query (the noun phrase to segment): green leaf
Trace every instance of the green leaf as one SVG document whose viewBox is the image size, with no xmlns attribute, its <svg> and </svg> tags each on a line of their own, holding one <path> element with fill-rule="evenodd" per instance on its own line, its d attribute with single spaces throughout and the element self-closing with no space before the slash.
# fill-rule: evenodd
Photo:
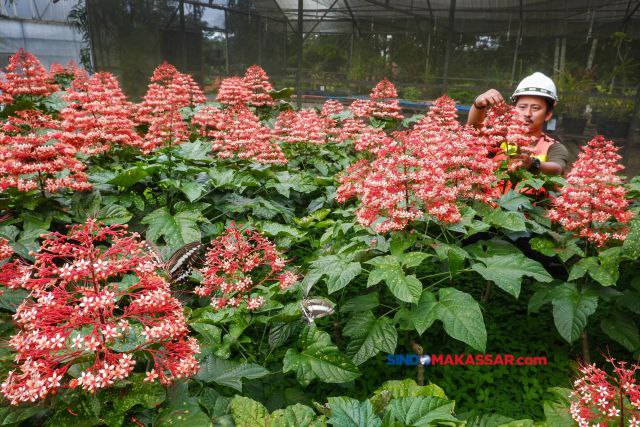
<svg viewBox="0 0 640 427">
<path fill-rule="evenodd" d="M 532 207 L 530 200 L 527 196 L 516 192 L 512 190 L 509 190 L 508 193 L 503 195 L 498 201 L 498 205 L 505 209 L 509 211 L 517 211 L 523 209 L 531 209 Z"/>
<path fill-rule="evenodd" d="M 438 397 L 427 397 L 421 396 L 419 397 L 404 397 L 392 400 L 389 407 L 392 416 L 399 420 L 406 426 L 424 426 L 431 425 L 436 421 L 457 421 L 457 419 L 452 415 L 455 403 Z"/>
<path fill-rule="evenodd" d="M 384 316 L 376 318 L 370 310 L 365 312 L 356 313 L 344 327 L 343 334 L 351 338 L 346 349 L 346 353 L 353 361 L 356 365 L 360 365 L 380 352 L 392 353 L 395 351 L 397 343 L 397 332 L 392 322 L 388 317 Z"/>
<path fill-rule="evenodd" d="M 640 255 L 640 220 L 636 219 L 632 221 L 631 220 L 629 232 L 622 246 L 625 255 L 631 259 L 637 259 Z"/>
<path fill-rule="evenodd" d="M 356 277 L 361 273 L 361 266 L 359 262 L 353 262 L 341 257 L 333 255 L 328 255 L 320 258 L 311 263 L 311 273 L 317 272 L 327 276 L 326 281 L 329 293 L 333 293 L 343 288 L 351 282 Z"/>
<path fill-rule="evenodd" d="M 484 258 L 480 258 L 478 263 L 474 263 L 471 268 L 487 280 L 492 281 L 499 287 L 517 298 L 519 295 L 523 276 L 531 277 L 541 282 L 550 282 L 554 279 L 544 268 L 541 264 L 527 257 L 521 253 L 506 255 L 500 255 Z"/>
<path fill-rule="evenodd" d="M 366 263 L 376 265 L 375 269 L 371 271 L 369 276 L 367 286 L 372 286 L 384 280 L 392 294 L 401 301 L 412 303 L 417 303 L 422 291 L 422 284 L 414 275 L 406 276 L 398 260 L 395 256 L 376 257 Z"/>
<path fill-rule="evenodd" d="M 587 272 L 592 279 L 604 286 L 612 286 L 616 284 L 619 274 L 616 258 L 610 257 L 588 257 L 579 260 L 577 263 L 572 266 L 568 280 L 573 281 L 584 276 Z M 611 248 L 614 249 L 621 249 L 619 248 Z"/>
<path fill-rule="evenodd" d="M 374 414 L 372 405 L 370 401 L 366 400 L 362 403 L 354 399 L 347 397 L 329 397 L 328 400 L 329 407 L 331 408 L 331 416 L 328 421 L 329 424 L 341 427 L 381 427 L 382 421 Z"/>
<path fill-rule="evenodd" d="M 276 172 L 277 181 L 270 182 L 265 186 L 268 188 L 275 188 L 278 193 L 288 198 L 290 197 L 290 190 L 292 190 L 303 193 L 309 193 L 315 190 L 317 187 L 307 174 L 299 173 L 292 174 L 288 171 Z"/>
<path fill-rule="evenodd" d="M 16 289 L 4 288 L 0 293 L 0 308 L 8 310 L 15 313 L 17 308 L 29 294 L 29 291 L 22 289 Z"/>
<path fill-rule="evenodd" d="M 234 422 L 237 427 L 256 427 L 260 426 L 269 427 L 269 414 L 267 409 L 260 403 L 249 398 L 241 396 L 236 396 L 231 400 L 230 407 L 231 414 Z"/>
<path fill-rule="evenodd" d="M 167 398 L 154 423 L 154 427 L 170 427 L 168 426 L 187 427 L 200 426 L 205 427 L 212 426 L 211 420 L 201 409 L 197 399 L 189 395 L 188 386 L 187 382 L 179 382 L 170 387 L 167 393 Z"/>
<path fill-rule="evenodd" d="M 411 310 L 414 326 L 418 334 L 422 335 L 433 323 L 437 318 L 438 313 L 437 308 L 438 303 L 434 294 L 430 290 L 426 289 L 422 293 L 417 305 L 413 306 Z"/>
<path fill-rule="evenodd" d="M 484 221 L 497 227 L 516 232 L 521 231 L 526 231 L 526 225 L 525 218 L 522 212 L 515 212 L 505 211 L 501 209 L 494 209 L 487 206 L 479 205 L 473 207 L 482 215 Z"/>
<path fill-rule="evenodd" d="M 596 311 L 598 301 L 598 297 L 589 289 L 578 290 L 574 283 L 565 283 L 555 287 L 552 294 L 552 298 L 554 322 L 559 333 L 567 342 L 571 343 L 577 339 L 586 325 L 588 317 Z"/>
<path fill-rule="evenodd" d="M 262 378 L 270 372 L 259 365 L 251 363 L 240 363 L 218 358 L 210 354 L 205 361 L 200 363 L 200 368 L 196 376 L 197 379 L 207 382 L 214 382 L 220 385 L 227 386 L 242 392 L 242 378 L 253 379 Z"/>
<path fill-rule="evenodd" d="M 432 383 L 424 386 L 420 386 L 412 379 L 408 378 L 403 380 L 391 380 L 384 383 L 375 391 L 371 401 L 377 412 L 387 405 L 390 400 L 405 397 L 432 396 L 448 399 L 443 389 Z"/>
<path fill-rule="evenodd" d="M 26 406 L 19 406 L 15 407 L 11 406 L 2 406 L 0 409 L 0 425 L 16 425 L 22 421 L 26 420 L 31 417 L 38 414 L 47 411 L 43 408 Z"/>
<path fill-rule="evenodd" d="M 162 236 L 169 247 L 176 250 L 187 243 L 198 241 L 201 239 L 201 233 L 197 223 L 203 218 L 199 211 L 186 210 L 178 213 L 172 216 L 167 208 L 163 207 L 152 212 L 143 218 L 141 223 L 149 226 L 146 234 L 148 239 L 155 242 Z"/>
<path fill-rule="evenodd" d="M 97 219 L 104 222 L 106 225 L 119 224 L 125 224 L 132 218 L 132 214 L 126 209 L 119 205 L 113 204 L 111 205 L 105 206 L 99 211 L 97 215 Z"/>
<path fill-rule="evenodd" d="M 269 235 L 274 236 L 286 236 L 291 237 L 297 240 L 303 238 L 307 233 L 299 230 L 291 226 L 277 223 L 273 222 L 263 222 L 261 226 L 260 225 L 260 230 Z"/>
<path fill-rule="evenodd" d="M 431 256 L 430 254 L 421 252 L 410 252 L 403 254 L 399 257 L 400 261 L 404 267 L 409 268 L 416 267 L 422 263 L 425 259 Z"/>
<path fill-rule="evenodd" d="M 307 406 L 298 403 L 283 409 L 274 411 L 270 417 L 270 427 L 297 427 L 301 426 L 310 427 L 320 427 L 326 424 L 322 420 L 318 419 L 313 409 Z"/>
<path fill-rule="evenodd" d="M 216 390 L 207 386 L 198 396 L 198 401 L 207 411 L 210 417 L 220 417 L 229 413 L 229 406 L 232 399 L 224 396 L 223 396 Z"/>
<path fill-rule="evenodd" d="M 197 182 L 193 181 L 187 182 L 181 182 L 179 186 L 180 190 L 185 194 L 190 203 L 196 200 L 204 193 L 205 188 L 203 185 Z"/>
<path fill-rule="evenodd" d="M 176 153 L 178 157 L 189 160 L 211 160 L 210 154 L 212 149 L 212 143 L 208 141 L 195 140 L 197 141 L 184 143 L 180 145 Z"/>
<path fill-rule="evenodd" d="M 482 352 L 485 351 L 487 335 L 483 318 L 480 307 L 476 300 L 470 295 L 453 288 L 441 288 L 439 291 L 439 299 L 437 307 L 437 316 L 442 321 L 445 331 L 452 337 L 468 344 L 475 349 Z"/>
<path fill-rule="evenodd" d="M 372 292 L 367 294 L 354 297 L 348 300 L 340 306 L 340 312 L 344 313 L 355 312 L 360 312 L 370 310 L 378 306 L 379 302 L 378 293 L 376 292 Z"/>
<path fill-rule="evenodd" d="M 553 400 L 545 400 L 543 403 L 543 408 L 545 416 L 545 420 L 548 426 L 559 427 L 573 427 L 575 423 L 571 416 L 569 409 L 570 403 L 570 395 L 572 390 L 558 387 L 553 387 L 548 390 L 554 394 Z"/>
<path fill-rule="evenodd" d="M 113 178 L 106 183 L 118 186 L 127 188 L 139 182 L 148 176 L 148 172 L 144 168 L 138 167 L 134 167 L 125 170 L 121 172 Z"/>
<path fill-rule="evenodd" d="M 313 379 L 317 378 L 324 382 L 331 383 L 341 383 L 353 380 L 359 376 L 360 372 L 350 359 L 341 353 L 331 341 L 327 333 L 319 330 L 314 326 L 306 326 L 300 335 L 300 340 L 302 347 L 301 353 L 292 348 L 288 349 L 283 360 L 283 373 L 295 371 L 299 382 L 303 385 L 308 385 Z"/>
<path fill-rule="evenodd" d="M 611 338 L 625 347 L 628 351 L 633 353 L 640 348 L 640 337 L 637 326 L 632 317 L 624 317 L 617 313 L 610 317 L 608 317 L 602 320 L 600 324 L 603 331 Z"/>
</svg>

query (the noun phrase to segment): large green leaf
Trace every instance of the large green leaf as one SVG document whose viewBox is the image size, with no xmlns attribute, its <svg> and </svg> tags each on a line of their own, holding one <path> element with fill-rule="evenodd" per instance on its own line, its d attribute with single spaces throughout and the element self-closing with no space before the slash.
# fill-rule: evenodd
<svg viewBox="0 0 640 427">
<path fill-rule="evenodd" d="M 427 396 L 421 396 L 419 397 L 404 397 L 392 400 L 389 407 L 392 416 L 407 426 L 426 426 L 434 424 L 437 421 L 458 421 L 452 414 L 454 407 L 454 402 L 439 397 Z"/>
<path fill-rule="evenodd" d="M 521 212 L 506 211 L 501 209 L 493 209 L 487 206 L 481 205 L 474 206 L 482 216 L 484 221 L 492 225 L 511 231 L 519 232 L 520 231 L 526 231 L 526 224 L 524 214 Z"/>
<path fill-rule="evenodd" d="M 618 313 L 617 313 L 611 317 L 608 317 L 602 320 L 600 324 L 603 331 L 611 338 L 625 347 L 628 351 L 633 353 L 640 348 L 640 337 L 637 326 L 632 317 L 624 317 Z"/>
<path fill-rule="evenodd" d="M 487 280 L 492 281 L 499 287 L 517 298 L 519 295 L 523 276 L 529 276 L 541 282 L 550 282 L 554 279 L 544 268 L 540 263 L 531 259 L 520 253 L 516 253 L 508 255 L 497 255 L 479 259 L 480 262 L 475 263 L 470 267 Z"/>
<path fill-rule="evenodd" d="M 331 416 L 328 421 L 329 424 L 340 427 L 377 427 L 381 426 L 382 422 L 379 417 L 374 414 L 371 402 L 367 400 L 363 402 L 347 397 L 329 397 L 328 401 L 331 412 Z"/>
<path fill-rule="evenodd" d="M 152 212 L 143 218 L 141 222 L 149 226 L 146 234 L 148 239 L 154 242 L 163 237 L 168 246 L 175 250 L 187 243 L 198 241 L 201 239 L 201 233 L 197 223 L 203 219 L 200 211 L 186 210 L 172 216 L 167 208 L 163 207 Z"/>
<path fill-rule="evenodd" d="M 97 218 L 98 220 L 103 222 L 107 225 L 118 224 L 125 224 L 132 218 L 132 214 L 128 210 L 121 206 L 116 204 L 105 206 L 98 211 Z"/>
<path fill-rule="evenodd" d="M 241 396 L 235 396 L 230 403 L 230 409 L 234 423 L 238 427 L 269 427 L 269 414 L 267 409 L 260 403 L 249 398 Z"/>
<path fill-rule="evenodd" d="M 112 179 L 108 181 L 108 183 L 114 185 L 127 188 L 146 178 L 149 174 L 145 168 L 139 167 L 134 167 L 125 170 L 121 172 Z"/>
<path fill-rule="evenodd" d="M 372 286 L 384 280 L 387 286 L 394 296 L 402 301 L 412 303 L 417 303 L 420 297 L 422 290 L 422 283 L 413 275 L 406 275 L 397 257 L 393 256 L 376 257 L 366 263 L 376 266 L 369 275 L 367 286 Z"/>
<path fill-rule="evenodd" d="M 437 308 L 438 303 L 434 294 L 426 288 L 422 293 L 417 305 L 413 306 L 411 310 L 414 327 L 420 335 L 432 325 L 437 318 L 438 313 Z"/>
<path fill-rule="evenodd" d="M 193 142 L 188 142 L 180 145 L 176 153 L 177 156 L 188 160 L 209 160 L 211 159 L 210 155 L 212 147 L 211 142 L 207 141 L 197 140 Z"/>
<path fill-rule="evenodd" d="M 356 296 L 348 300 L 340 306 L 340 312 L 344 313 L 365 311 L 373 309 L 379 305 L 379 300 L 377 292 L 372 292 L 367 294 Z"/>
<path fill-rule="evenodd" d="M 306 386 L 315 378 L 328 383 L 340 383 L 350 381 L 358 377 L 361 373 L 352 361 L 338 350 L 327 333 L 319 330 L 314 326 L 306 326 L 300 335 L 301 351 L 291 348 L 287 350 L 283 362 L 283 372 L 295 371 L 299 382 Z"/>
<path fill-rule="evenodd" d="M 323 421 L 324 417 L 318 418 L 313 410 L 309 407 L 298 403 L 283 409 L 274 411 L 270 417 L 270 427 L 297 427 L 301 426 L 310 427 L 321 427 L 327 424 Z"/>
<path fill-rule="evenodd" d="M 448 399 L 443 389 L 432 383 L 424 386 L 420 386 L 412 379 L 407 378 L 403 380 L 392 380 L 384 382 L 375 392 L 371 399 L 373 405 L 377 412 L 381 411 L 391 399 L 395 399 L 403 397 L 432 396 Z"/>
<path fill-rule="evenodd" d="M 546 422 L 549 427 L 571 427 L 575 426 L 575 422 L 572 418 L 569 409 L 571 401 L 569 396 L 573 390 L 559 387 L 551 387 L 548 391 L 552 392 L 554 396 L 553 400 L 545 400 L 543 403 L 543 408 Z"/>
<path fill-rule="evenodd" d="M 361 273 L 361 266 L 359 262 L 352 261 L 348 258 L 334 255 L 328 255 L 320 258 L 312 262 L 310 274 L 318 279 L 324 275 L 327 275 L 326 281 L 329 293 L 335 292 L 343 288 Z"/>
<path fill-rule="evenodd" d="M 596 311 L 598 300 L 597 295 L 590 289 L 579 290 L 575 283 L 564 283 L 554 288 L 552 294 L 552 298 L 554 322 L 559 333 L 565 340 L 571 343 L 577 339 L 586 325 L 588 317 Z"/>
<path fill-rule="evenodd" d="M 436 308 L 438 318 L 442 321 L 445 331 L 452 337 L 468 344 L 475 349 L 482 352 L 485 351 L 487 335 L 483 318 L 480 307 L 476 300 L 470 295 L 454 288 L 441 288 L 439 291 L 439 300 Z"/>
<path fill-rule="evenodd" d="M 289 198 L 290 194 L 290 190 L 292 190 L 303 193 L 308 193 L 316 189 L 317 187 L 309 176 L 303 173 L 296 173 L 292 174 L 288 171 L 276 172 L 277 181 L 270 182 L 265 186 L 268 188 L 275 188 L 277 192 L 281 194 L 285 197 Z"/>
<path fill-rule="evenodd" d="M 637 259 L 640 255 L 640 219 L 636 219 L 631 222 L 629 232 L 623 244 L 624 255 L 632 259 Z"/>
<path fill-rule="evenodd" d="M 196 398 L 189 395 L 189 390 L 187 382 L 180 382 L 171 386 L 167 392 L 167 397 L 157 416 L 153 425 L 159 427 L 190 427 L 194 426 L 203 427 L 213 426 L 211 420 L 202 410 Z"/>
<path fill-rule="evenodd" d="M 612 286 L 616 284 L 619 274 L 617 262 L 619 258 L 608 257 L 589 257 L 580 259 L 571 269 L 568 280 L 573 281 L 584 276 L 584 275 L 588 273 L 590 277 L 599 283 L 604 286 Z M 619 247 L 611 249 L 619 250 Z"/>
<path fill-rule="evenodd" d="M 391 320 L 387 316 L 375 317 L 372 312 L 367 311 L 354 314 L 354 315 L 345 326 L 343 331 L 344 335 L 351 338 L 347 346 L 346 353 L 353 361 L 356 365 L 360 365 L 381 351 L 389 353 L 394 353 L 397 343 L 397 332 Z"/>
<path fill-rule="evenodd" d="M 214 382 L 220 385 L 227 386 L 242 392 L 242 378 L 255 379 L 264 377 L 270 372 L 261 366 L 251 363 L 242 363 L 218 358 L 213 355 L 209 355 L 204 362 L 200 362 L 200 368 L 196 376 L 197 379 L 207 382 Z"/>
</svg>

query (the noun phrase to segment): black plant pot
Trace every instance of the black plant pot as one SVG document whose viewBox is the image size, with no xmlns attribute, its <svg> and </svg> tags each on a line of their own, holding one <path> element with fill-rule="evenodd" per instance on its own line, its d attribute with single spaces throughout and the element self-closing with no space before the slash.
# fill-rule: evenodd
<svg viewBox="0 0 640 427">
<path fill-rule="evenodd" d="M 586 125 L 586 119 L 582 118 L 568 117 L 562 117 L 562 123 L 561 128 L 565 133 L 573 135 L 582 135 Z"/>
</svg>

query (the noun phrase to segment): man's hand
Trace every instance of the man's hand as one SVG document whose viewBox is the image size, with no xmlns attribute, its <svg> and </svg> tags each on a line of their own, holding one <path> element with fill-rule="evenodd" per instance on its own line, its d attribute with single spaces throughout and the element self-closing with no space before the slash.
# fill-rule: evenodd
<svg viewBox="0 0 640 427">
<path fill-rule="evenodd" d="M 489 90 L 481 94 L 475 99 L 474 104 L 475 108 L 483 109 L 488 106 L 492 106 L 501 104 L 505 102 L 503 97 L 500 92 L 495 89 L 489 89 Z"/>
<path fill-rule="evenodd" d="M 528 154 L 519 154 L 515 156 L 514 157 L 522 161 L 522 168 L 529 170 L 533 162 L 533 157 Z"/>
<path fill-rule="evenodd" d="M 486 107 L 497 105 L 504 103 L 505 101 L 500 92 L 495 89 L 491 89 L 476 97 L 470 110 L 467 120 L 467 124 L 471 125 L 477 128 L 481 128 L 485 117 Z"/>
</svg>

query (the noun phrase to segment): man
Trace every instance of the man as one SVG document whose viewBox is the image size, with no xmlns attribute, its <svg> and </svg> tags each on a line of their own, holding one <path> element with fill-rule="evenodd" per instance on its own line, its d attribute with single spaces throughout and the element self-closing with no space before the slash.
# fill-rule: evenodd
<svg viewBox="0 0 640 427">
<path fill-rule="evenodd" d="M 529 134 L 538 138 L 535 148 L 536 152 L 532 157 L 522 153 L 521 157 L 524 161 L 523 167 L 535 173 L 541 172 L 548 175 L 562 175 L 566 167 L 569 155 L 566 147 L 543 132 L 544 125 L 553 115 L 553 109 L 557 102 L 556 86 L 550 78 L 540 72 L 536 72 L 521 81 L 511 98 L 519 115 L 529 125 Z M 501 94 L 495 89 L 490 89 L 476 98 L 469 112 L 467 123 L 476 127 L 481 127 L 485 117 L 486 108 L 506 102 Z"/>
</svg>

